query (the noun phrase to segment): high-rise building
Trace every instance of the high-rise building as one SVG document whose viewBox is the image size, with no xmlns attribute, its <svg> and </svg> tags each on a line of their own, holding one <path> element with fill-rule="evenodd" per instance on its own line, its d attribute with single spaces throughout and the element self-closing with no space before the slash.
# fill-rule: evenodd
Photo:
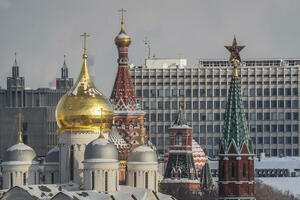
<svg viewBox="0 0 300 200">
<path fill-rule="evenodd" d="M 148 126 L 148 134 L 152 141 L 156 146 L 160 153 L 164 153 L 169 145 L 169 128 L 175 119 L 178 108 L 180 102 L 185 102 L 186 108 L 186 118 L 190 126 L 193 128 L 194 138 L 207 152 L 210 156 L 214 156 L 218 154 L 219 143 L 224 121 L 225 108 L 227 100 L 228 91 L 231 79 L 232 70 L 227 60 L 200 60 L 198 64 L 194 66 L 187 66 L 185 59 L 162 59 L 154 58 L 146 61 L 146 66 L 132 66 L 130 70 L 137 97 L 141 105 L 143 110 L 147 112 L 145 125 Z M 242 61 L 241 66 L 238 70 L 242 85 L 241 84 L 242 97 L 248 128 L 249 126 L 250 136 L 254 144 L 254 152 L 257 154 L 264 152 L 267 156 L 298 156 L 300 147 L 299 140 L 299 93 L 300 59 L 248 59 Z"/>
<path fill-rule="evenodd" d="M 2 156 L 4 151 L 9 147 L 15 143 L 14 134 L 17 130 L 17 120 L 16 116 L 20 111 L 24 116 L 24 120 L 22 121 L 23 139 L 24 143 L 33 147 L 37 153 L 38 156 L 45 156 L 48 150 L 57 145 L 57 125 L 55 119 L 55 110 L 57 103 L 59 100 L 73 84 L 73 78 L 68 78 L 68 69 L 65 60 L 63 65 L 61 68 L 61 78 L 57 78 L 56 81 L 57 88 L 55 89 L 46 88 L 30 89 L 25 88 L 25 78 L 20 76 L 19 70 L 19 66 L 17 62 L 16 55 L 12 69 L 12 76 L 7 78 L 7 89 L 0 89 L 0 159 Z"/>
</svg>

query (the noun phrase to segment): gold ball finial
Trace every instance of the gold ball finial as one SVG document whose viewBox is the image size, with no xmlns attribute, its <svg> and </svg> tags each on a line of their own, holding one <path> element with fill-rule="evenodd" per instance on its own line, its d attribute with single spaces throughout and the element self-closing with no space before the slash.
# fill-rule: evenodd
<svg viewBox="0 0 300 200">
<path fill-rule="evenodd" d="M 129 46 L 131 42 L 131 38 L 126 34 L 124 26 L 124 12 L 128 11 L 122 8 L 122 9 L 118 11 L 121 12 L 122 16 L 121 23 L 121 29 L 119 33 L 115 38 L 115 44 L 119 47 L 129 47 Z"/>
</svg>

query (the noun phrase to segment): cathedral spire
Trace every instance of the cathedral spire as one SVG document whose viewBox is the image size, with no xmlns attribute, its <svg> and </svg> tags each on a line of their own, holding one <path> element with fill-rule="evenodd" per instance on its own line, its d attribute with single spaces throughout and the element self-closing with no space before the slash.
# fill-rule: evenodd
<svg viewBox="0 0 300 200">
<path fill-rule="evenodd" d="M 187 124 L 185 117 L 185 104 L 184 102 L 180 102 L 179 110 L 177 116 L 173 125 L 178 126 L 188 125 Z"/>
<path fill-rule="evenodd" d="M 15 77 L 19 77 L 19 67 L 17 63 L 17 54 L 15 51 L 14 56 L 15 57 L 12 69 L 12 77 L 17 78 Z"/>
</svg>

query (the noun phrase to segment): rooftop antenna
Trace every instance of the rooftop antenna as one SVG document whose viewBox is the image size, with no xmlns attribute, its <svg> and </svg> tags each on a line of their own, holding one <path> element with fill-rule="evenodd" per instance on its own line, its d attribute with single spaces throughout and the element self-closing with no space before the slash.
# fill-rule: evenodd
<svg viewBox="0 0 300 200">
<path fill-rule="evenodd" d="M 145 67 L 146 65 L 146 60 L 149 59 L 150 59 L 150 52 L 151 54 L 150 47 L 150 42 L 146 36 L 144 40 L 145 50 Z"/>
</svg>

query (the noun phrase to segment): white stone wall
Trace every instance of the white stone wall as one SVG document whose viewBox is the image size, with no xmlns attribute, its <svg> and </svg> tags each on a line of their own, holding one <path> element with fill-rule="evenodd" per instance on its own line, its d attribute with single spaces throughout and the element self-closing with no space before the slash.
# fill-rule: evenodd
<svg viewBox="0 0 300 200">
<path fill-rule="evenodd" d="M 60 133 L 59 142 L 60 153 L 59 151 L 60 159 L 60 182 L 63 183 L 68 183 L 70 180 L 70 155 L 71 145 L 75 146 L 74 147 L 74 160 L 73 164 L 74 168 L 74 178 L 73 182 L 77 183 L 78 185 L 82 185 L 83 183 L 83 166 L 82 162 L 84 159 L 84 152 L 87 144 L 98 137 L 100 133 L 94 132 L 87 132 L 81 131 L 83 132 L 68 132 Z"/>
<path fill-rule="evenodd" d="M 3 169 L 2 171 L 3 175 L 3 189 L 9 189 L 11 186 L 11 172 L 13 175 L 13 187 L 15 186 L 19 186 L 24 185 L 24 183 L 23 174 L 26 173 L 26 185 L 39 184 L 39 171 L 38 165 L 25 164 L 23 165 L 2 165 Z"/>
<path fill-rule="evenodd" d="M 59 163 L 55 164 L 48 164 L 46 163 L 44 167 L 45 183 L 46 184 L 55 184 L 60 183 L 59 167 Z M 54 183 L 52 183 L 52 172 L 54 175 Z"/>
<path fill-rule="evenodd" d="M 100 162 L 84 162 L 84 189 L 87 190 L 95 190 L 101 193 L 107 193 L 112 194 L 119 190 L 119 161 L 115 161 L 117 162 Z M 105 175 L 106 171 L 108 173 L 107 180 L 107 191 L 105 188 Z M 94 188 L 92 188 L 92 172 L 94 172 Z"/>
<path fill-rule="evenodd" d="M 134 187 L 134 174 L 136 171 L 136 187 L 141 188 L 146 188 L 146 173 L 148 173 L 148 188 L 146 189 L 152 189 L 150 190 L 158 191 L 158 180 L 159 176 L 158 171 L 158 164 L 156 163 L 147 163 L 149 164 L 142 162 L 128 162 L 127 165 L 128 169 L 127 178 L 127 185 Z"/>
</svg>

